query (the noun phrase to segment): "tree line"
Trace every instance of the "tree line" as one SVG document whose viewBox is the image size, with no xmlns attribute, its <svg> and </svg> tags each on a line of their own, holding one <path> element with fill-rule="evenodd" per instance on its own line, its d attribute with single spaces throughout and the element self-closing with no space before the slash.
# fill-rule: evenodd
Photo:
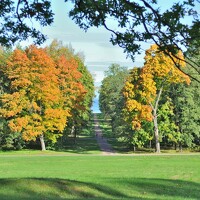
<svg viewBox="0 0 200 200">
<path fill-rule="evenodd" d="M 160 153 L 160 146 L 169 148 L 173 147 L 182 149 L 182 146 L 187 147 L 195 147 L 200 145 L 200 97 L 199 82 L 192 80 L 186 74 L 191 74 L 198 79 L 198 72 L 187 66 L 181 51 L 177 51 L 175 56 L 171 55 L 174 61 L 169 56 L 159 49 L 158 45 L 153 45 L 146 51 L 145 58 L 145 62 L 143 67 L 135 67 L 130 70 L 115 64 L 111 65 L 106 73 L 100 89 L 100 109 L 104 116 L 111 119 L 112 132 L 117 139 L 125 142 L 129 147 L 134 149 L 142 147 L 150 148 L 155 147 L 157 153 Z"/>
<path fill-rule="evenodd" d="M 0 79 L 1 83 L 0 106 L 0 147 L 6 149 L 18 149 L 29 144 L 29 141 L 34 141 L 39 140 L 41 145 L 42 150 L 46 150 L 45 142 L 52 145 L 56 143 L 58 139 L 68 134 L 73 134 L 75 138 L 77 134 L 86 125 L 90 117 L 90 109 L 94 95 L 94 85 L 92 76 L 84 64 L 83 60 L 79 54 L 75 54 L 73 49 L 64 45 L 60 42 L 55 40 L 49 45 L 44 48 L 40 48 L 34 45 L 23 48 L 19 47 L 14 50 L 2 47 L 0 50 Z"/>
</svg>

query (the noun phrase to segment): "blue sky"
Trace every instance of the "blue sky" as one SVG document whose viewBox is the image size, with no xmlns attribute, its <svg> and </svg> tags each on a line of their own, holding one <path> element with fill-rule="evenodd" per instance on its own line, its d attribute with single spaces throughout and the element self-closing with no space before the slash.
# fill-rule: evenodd
<svg viewBox="0 0 200 200">
<path fill-rule="evenodd" d="M 95 83 L 98 85 L 103 78 L 104 72 L 112 63 L 117 63 L 123 66 L 128 66 L 126 67 L 132 68 L 135 66 L 142 66 L 144 61 L 143 59 L 144 55 L 144 51 L 142 54 L 135 57 L 135 62 L 133 63 L 130 59 L 126 59 L 126 55 L 121 48 L 117 46 L 113 46 L 110 41 L 111 33 L 103 28 L 90 28 L 86 33 L 81 29 L 68 17 L 68 13 L 72 5 L 70 2 L 65 3 L 63 0 L 52 0 L 52 9 L 55 14 L 54 18 L 54 22 L 51 26 L 47 27 L 38 27 L 42 32 L 47 35 L 48 39 L 44 45 L 44 46 L 51 43 L 53 39 L 61 40 L 64 44 L 69 45 L 69 44 L 74 48 L 76 52 L 82 52 L 85 56 L 85 63 L 90 71 L 95 75 Z M 161 10 L 171 6 L 171 5 L 178 0 L 174 0 L 168 1 L 158 0 Z M 150 44 L 143 44 L 143 49 L 148 49 L 150 46 Z M 33 43 L 30 39 L 29 41 L 24 42 L 25 45 Z M 112 22 L 111 20 L 110 24 L 112 27 Z M 32 25 L 37 26 L 35 23 Z"/>
<path fill-rule="evenodd" d="M 63 0 L 58 0 L 56 1 L 52 1 L 52 7 L 55 14 L 55 21 L 53 26 L 46 28 L 47 34 L 50 40 L 57 39 L 63 41 L 64 44 L 71 44 L 75 51 L 81 51 L 85 56 L 85 62 L 88 68 L 92 74 L 95 74 L 95 81 L 97 85 L 103 78 L 104 72 L 110 64 L 114 63 L 118 63 L 122 65 L 130 66 L 134 65 L 130 59 L 126 59 L 126 56 L 123 51 L 120 47 L 114 46 L 109 42 L 111 35 L 108 31 L 103 28 L 91 28 L 86 32 L 78 27 L 78 25 L 68 17 L 68 13 L 70 9 L 70 3 L 64 3 Z"/>
<path fill-rule="evenodd" d="M 48 39 L 45 43 L 44 46 L 51 43 L 54 38 L 61 41 L 66 45 L 70 44 L 76 52 L 82 52 L 85 56 L 85 63 L 91 73 L 95 75 L 95 84 L 99 85 L 100 81 L 102 80 L 104 75 L 104 71 L 113 63 L 117 63 L 123 66 L 126 66 L 132 68 L 135 66 L 142 66 L 143 62 L 143 55 L 139 55 L 136 59 L 134 64 L 130 59 L 126 59 L 126 54 L 123 53 L 123 49 L 117 46 L 113 46 L 109 40 L 110 40 L 111 35 L 108 31 L 103 28 L 91 28 L 86 32 L 80 29 L 78 25 L 68 17 L 68 13 L 70 9 L 71 3 L 66 3 L 62 0 L 52 0 L 52 9 L 55 14 L 54 19 L 55 17 L 54 23 L 49 27 L 41 27 L 39 28 L 43 33 L 47 35 Z M 21 44 L 30 44 L 33 42 L 30 40 Z M 148 44 L 147 48 L 150 46 Z"/>
</svg>

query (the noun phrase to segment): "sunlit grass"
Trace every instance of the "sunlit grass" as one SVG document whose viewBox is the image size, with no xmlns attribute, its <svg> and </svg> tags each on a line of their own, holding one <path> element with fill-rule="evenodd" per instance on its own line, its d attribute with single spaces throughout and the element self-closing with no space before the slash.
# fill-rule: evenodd
<svg viewBox="0 0 200 200">
<path fill-rule="evenodd" d="M 0 158 L 0 200 L 23 200 L 28 199 L 32 200 L 47 199 L 53 200 L 54 199 L 117 199 L 198 199 L 200 196 L 200 155 L 189 156 L 185 155 L 179 156 L 96 156 L 92 155 L 88 156 L 55 156 L 25 156 L 3 156 L 1 153 Z"/>
</svg>

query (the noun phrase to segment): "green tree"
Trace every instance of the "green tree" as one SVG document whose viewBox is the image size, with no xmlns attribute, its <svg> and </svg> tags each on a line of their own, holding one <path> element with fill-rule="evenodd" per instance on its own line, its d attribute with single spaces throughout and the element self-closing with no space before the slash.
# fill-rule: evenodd
<svg viewBox="0 0 200 200">
<path fill-rule="evenodd" d="M 160 139 L 161 143 L 166 146 L 170 146 L 172 144 L 170 143 L 175 144 L 175 146 L 176 148 L 178 143 L 179 144 L 182 136 L 177 125 L 176 124 L 174 120 L 175 115 L 174 112 L 174 107 L 173 103 L 171 99 L 168 95 L 166 91 L 165 90 L 163 96 L 165 97 L 161 99 L 158 117 L 159 124 L 158 125 L 160 135 Z"/>
<path fill-rule="evenodd" d="M 39 30 L 31 24 L 38 24 L 41 26 L 47 26 L 53 24 L 53 13 L 51 9 L 51 1 L 45 0 L 35 0 L 31 1 L 25 0 L 19 0 L 15 1 L 9 0 L 2 0 L 0 3 L 0 16 L 1 20 L 0 37 L 0 44 L 6 46 L 10 46 L 18 41 L 25 40 L 29 37 L 33 38 L 37 44 L 41 44 L 46 40 L 46 36 Z"/>
<path fill-rule="evenodd" d="M 198 11 L 199 5 L 199 0 L 182 0 L 177 2 L 173 2 L 172 6 L 166 9 L 160 8 L 161 4 L 156 0 L 142 0 L 134 1 L 126 0 L 98 1 L 84 0 L 80 1 L 72 1 L 74 6 L 69 14 L 81 28 L 87 29 L 92 26 L 103 26 L 113 34 L 111 40 L 114 45 L 118 44 L 120 46 L 133 58 L 136 52 L 140 52 L 140 42 L 152 42 L 158 45 L 160 49 L 169 55 L 169 51 L 174 56 L 178 50 L 188 49 L 188 46 L 193 42 L 194 47 L 189 54 L 196 55 L 195 49 L 199 48 L 200 44 L 199 40 L 200 30 L 200 23 Z M 35 42 L 39 44 L 43 42 L 46 39 L 42 32 L 27 23 L 27 20 L 37 22 L 42 26 L 47 26 L 52 24 L 54 15 L 51 9 L 51 1 L 47 0 L 32 0 L 34 1 L 20 0 L 15 1 L 7 0 L 2 0 L 0 4 L 1 29 L 0 30 L 0 44 L 5 45 L 12 45 L 17 41 L 27 39 L 29 36 L 35 38 Z M 199 70 L 199 66 L 188 59 L 188 63 L 194 68 Z M 114 19 L 118 28 L 110 26 L 109 19 Z M 190 20 L 190 25 L 185 19 L 185 18 Z M 72 0 L 65 0 L 66 3 Z"/>
<path fill-rule="evenodd" d="M 198 11 L 199 5 L 199 1 L 191 0 L 182 0 L 177 2 L 173 2 L 172 6 L 166 9 L 160 8 L 160 3 L 155 0 L 144 0 L 132 1 L 128 0 L 98 1 L 92 1 L 85 0 L 81 1 L 74 1 L 74 8 L 70 11 L 70 15 L 75 22 L 82 28 L 86 30 L 93 26 L 99 27 L 102 26 L 112 33 L 111 41 L 114 45 L 118 44 L 130 56 L 134 58 L 135 53 L 141 53 L 141 47 L 140 42 L 154 42 L 159 48 L 161 50 L 168 54 L 173 61 L 175 61 L 173 56 L 175 56 L 178 50 L 182 50 L 188 49 L 190 45 L 195 39 L 194 48 L 189 52 L 194 55 L 196 54 L 195 49 L 199 48 L 200 44 L 199 40 L 200 30 L 200 23 Z M 194 68 L 199 70 L 200 66 L 189 59 L 186 61 Z M 115 19 L 116 27 L 111 25 L 110 20 Z M 190 19 L 190 23 L 184 18 Z M 184 56 L 189 58 L 186 52 Z M 174 64 L 179 68 L 176 61 Z"/>
<path fill-rule="evenodd" d="M 128 75 L 128 69 L 117 64 L 112 64 L 109 68 L 105 73 L 105 78 L 103 79 L 101 87 L 99 91 L 100 94 L 99 99 L 100 109 L 103 114 L 108 117 L 111 118 L 111 122 L 113 130 L 116 123 L 116 121 L 120 113 L 119 107 L 120 107 L 122 100 L 122 95 L 121 91 L 125 82 L 126 78 Z"/>
<path fill-rule="evenodd" d="M 181 134 L 181 139 L 179 143 L 181 148 L 182 144 L 191 147 L 197 145 L 199 145 L 200 131 L 200 118 L 199 120 L 200 112 L 200 96 L 199 83 L 195 81 L 192 81 L 190 85 L 183 84 L 179 84 L 172 86 L 171 86 L 169 94 L 171 96 L 173 104 L 174 104 L 174 113 L 175 115 L 173 119 L 178 127 L 178 130 Z M 198 74 L 194 70 L 188 69 L 190 74 L 191 73 L 198 78 Z"/>
</svg>

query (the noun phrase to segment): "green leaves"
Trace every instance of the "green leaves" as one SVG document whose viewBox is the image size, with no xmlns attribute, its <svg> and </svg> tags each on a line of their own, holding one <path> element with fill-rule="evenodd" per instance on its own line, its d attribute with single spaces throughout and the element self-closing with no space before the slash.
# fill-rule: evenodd
<svg viewBox="0 0 200 200">
<path fill-rule="evenodd" d="M 40 26 L 44 26 L 51 25 L 53 22 L 53 15 L 54 15 L 51 9 L 51 2 L 46 0 L 32 1 L 32 2 L 25 0 L 19 0 L 16 2 L 14 2 L 10 0 L 4 0 L 0 2 L 0 15 L 1 19 L 0 38 L 0 44 L 4 46 L 11 46 L 17 42 L 18 41 L 25 40 L 29 37 L 33 38 L 35 43 L 40 44 L 41 44 L 45 41 L 46 37 L 40 30 L 38 30 L 34 27 L 30 26 L 27 22 L 28 20 L 32 22 L 39 23 Z"/>
<path fill-rule="evenodd" d="M 169 55 L 175 56 L 178 50 L 184 51 L 189 48 L 189 46 L 193 40 L 197 39 L 199 30 L 199 15 L 197 15 L 199 2 L 191 0 L 185 1 L 179 1 L 178 3 L 174 3 L 168 10 L 160 9 L 161 5 L 155 0 L 150 1 L 140 0 L 136 2 L 127 0 L 113 1 L 89 1 L 83 0 L 83 1 L 74 1 L 74 8 L 70 11 L 70 15 L 75 22 L 82 28 L 87 29 L 93 26 L 100 27 L 98 26 L 103 26 L 112 33 L 111 41 L 114 45 L 118 45 L 123 48 L 127 55 L 134 59 L 136 53 L 141 53 L 141 42 L 148 42 L 157 44 L 162 51 Z M 188 59 L 188 63 L 191 67 L 195 66 L 200 69 L 200 67 L 197 63 L 191 62 Z M 118 27 L 117 29 L 109 24 L 110 19 L 115 21 Z M 195 50 L 190 52 L 193 56 L 196 55 Z M 196 48 L 200 47 L 200 43 L 196 43 Z"/>
</svg>

